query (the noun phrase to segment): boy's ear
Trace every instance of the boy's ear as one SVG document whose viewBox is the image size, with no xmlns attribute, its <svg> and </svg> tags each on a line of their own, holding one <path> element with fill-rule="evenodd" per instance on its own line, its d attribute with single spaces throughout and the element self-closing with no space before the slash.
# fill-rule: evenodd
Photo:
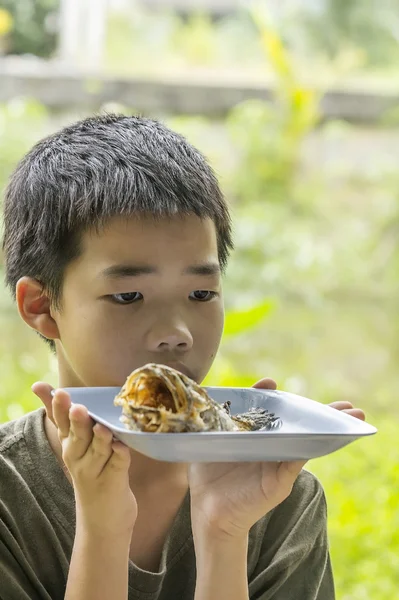
<svg viewBox="0 0 399 600">
<path fill-rule="evenodd" d="M 28 277 L 23 277 L 17 282 L 16 289 L 16 300 L 20 316 L 29 326 L 48 339 L 59 339 L 59 332 L 57 324 L 52 316 L 50 299 L 43 289 L 42 284 L 35 279 Z"/>
</svg>

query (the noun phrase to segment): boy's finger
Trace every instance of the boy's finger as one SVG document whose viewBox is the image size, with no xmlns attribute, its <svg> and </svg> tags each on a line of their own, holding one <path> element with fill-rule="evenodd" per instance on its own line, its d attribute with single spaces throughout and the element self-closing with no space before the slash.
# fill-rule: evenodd
<svg viewBox="0 0 399 600">
<path fill-rule="evenodd" d="M 353 417 L 354 417 L 365 422 L 366 416 L 363 410 L 361 409 L 353 408 L 351 409 L 344 409 L 343 412 L 345 412 Z"/>
<path fill-rule="evenodd" d="M 288 484 L 290 487 L 294 483 L 296 479 L 307 462 L 307 460 L 302 460 L 298 461 L 291 461 L 281 462 L 278 468 L 278 478 L 283 486 Z"/>
<path fill-rule="evenodd" d="M 259 389 L 265 389 L 276 390 L 277 386 L 276 382 L 273 379 L 269 378 L 264 378 L 256 383 L 251 387 Z"/>
<path fill-rule="evenodd" d="M 70 424 L 69 439 L 66 459 L 78 460 L 84 456 L 88 449 L 93 438 L 93 421 L 87 412 L 87 408 L 81 405 L 73 405 L 69 411 L 69 418 Z"/>
<path fill-rule="evenodd" d="M 100 474 L 112 455 L 113 433 L 106 427 L 99 423 L 96 423 L 92 429 L 93 435 L 91 443 L 85 456 L 82 460 L 82 468 L 84 463 L 86 468 L 92 475 L 97 476 Z"/>
<path fill-rule="evenodd" d="M 118 471 L 127 471 L 130 465 L 131 457 L 130 450 L 126 445 L 119 441 L 113 441 L 112 446 L 113 453 L 109 460 L 107 464 L 107 469 Z"/>
<path fill-rule="evenodd" d="M 354 408 L 352 403 L 348 401 L 337 401 L 329 404 L 330 407 L 340 411 L 346 412 L 348 414 L 363 421 L 365 420 L 365 414 L 362 409 Z"/>
<path fill-rule="evenodd" d="M 53 397 L 51 393 L 54 388 L 50 384 L 43 382 L 35 382 L 31 387 L 33 392 L 43 403 L 45 407 L 47 415 L 51 421 L 55 424 L 53 415 L 52 404 Z"/>
<path fill-rule="evenodd" d="M 336 402 L 329 403 L 329 405 L 330 407 L 340 411 L 348 409 L 352 409 L 353 407 L 352 403 L 351 403 L 348 401 L 334 401 Z"/>
<path fill-rule="evenodd" d="M 71 402 L 69 394 L 63 390 L 56 390 L 54 394 L 52 405 L 52 410 L 55 423 L 58 429 L 60 439 L 64 439 L 68 437 L 70 428 L 69 411 L 71 406 Z"/>
</svg>

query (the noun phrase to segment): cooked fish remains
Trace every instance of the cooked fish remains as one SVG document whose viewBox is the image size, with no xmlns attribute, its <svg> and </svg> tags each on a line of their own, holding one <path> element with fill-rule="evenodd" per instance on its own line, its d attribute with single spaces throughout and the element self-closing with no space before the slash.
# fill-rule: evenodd
<svg viewBox="0 0 399 600">
<path fill-rule="evenodd" d="M 114 403 L 122 408 L 121 422 L 130 430 L 146 432 L 169 433 L 220 431 L 244 431 L 267 430 L 278 428 L 281 424 L 280 418 L 262 408 L 254 408 L 245 413 L 238 415 L 230 415 L 230 401 L 222 405 L 210 398 L 205 389 L 186 376 L 167 366 L 156 364 L 149 364 L 132 372 L 120 392 L 116 397 Z"/>
</svg>

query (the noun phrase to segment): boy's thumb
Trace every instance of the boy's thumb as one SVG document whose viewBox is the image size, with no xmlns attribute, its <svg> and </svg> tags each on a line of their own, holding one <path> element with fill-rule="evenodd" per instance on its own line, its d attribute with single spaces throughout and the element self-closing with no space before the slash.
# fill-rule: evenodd
<svg viewBox="0 0 399 600">
<path fill-rule="evenodd" d="M 48 418 L 54 423 L 52 408 L 52 400 L 53 398 L 51 393 L 54 389 L 50 384 L 43 382 L 35 382 L 31 388 L 33 392 L 43 403 L 45 407 Z"/>
</svg>

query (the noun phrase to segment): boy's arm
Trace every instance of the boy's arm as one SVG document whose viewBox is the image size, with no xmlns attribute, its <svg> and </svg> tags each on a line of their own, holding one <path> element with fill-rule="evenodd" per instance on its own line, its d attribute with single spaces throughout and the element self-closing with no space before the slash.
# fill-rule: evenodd
<svg viewBox="0 0 399 600">
<path fill-rule="evenodd" d="M 255 595 L 248 589 L 246 563 L 243 558 L 250 529 L 265 515 L 273 511 L 279 514 L 281 505 L 289 505 L 297 478 L 307 461 L 279 462 L 190 464 L 189 473 L 192 524 L 197 564 L 197 580 L 195 600 L 249 600 L 289 600 L 292 596 L 296 600 L 334 600 L 334 590 L 327 544 L 325 499 L 320 483 L 311 500 L 310 507 L 318 506 L 318 513 L 313 511 L 311 519 L 306 523 L 303 516 L 310 513 L 306 504 L 299 508 L 304 498 L 297 497 L 298 502 L 286 515 L 287 522 L 295 514 L 297 522 L 293 525 L 294 537 L 289 536 L 283 519 L 273 536 L 267 540 L 265 549 L 276 546 L 276 538 L 285 532 L 281 540 L 285 547 L 287 539 L 307 541 L 299 554 L 288 547 L 285 554 L 293 563 L 280 568 L 271 576 L 271 564 L 265 564 L 263 581 Z M 364 412 L 344 401 L 330 404 L 335 409 L 344 411 L 364 421 Z M 276 389 L 276 383 L 270 379 L 263 379 L 253 386 L 265 389 Z"/>
<path fill-rule="evenodd" d="M 196 529 L 195 540 L 197 567 L 197 582 L 195 600 L 334 600 L 335 596 L 333 579 L 327 539 L 327 513 L 324 492 L 318 480 L 308 472 L 302 471 L 289 497 L 270 513 L 268 517 L 259 521 L 252 530 L 250 536 L 250 550 L 248 554 L 248 537 L 221 541 L 205 535 L 205 528 Z"/>
<path fill-rule="evenodd" d="M 77 529 L 70 565 L 65 600 L 81 600 L 119 599 L 127 600 L 128 594 L 128 571 L 130 535 L 129 539 L 96 537 L 96 535 Z"/>
<path fill-rule="evenodd" d="M 247 567 L 248 536 L 238 540 L 222 541 L 201 536 L 197 536 L 195 545 L 197 578 L 194 600 L 249 600 L 249 595 Z"/>
<path fill-rule="evenodd" d="M 335 600 L 335 595 L 333 578 L 330 559 L 327 547 L 316 545 L 306 557 L 299 563 L 292 565 L 288 572 L 283 572 L 271 579 L 268 569 L 257 574 L 255 586 L 248 582 L 247 567 L 247 542 L 228 546 L 208 544 L 202 560 L 197 562 L 197 582 L 195 600 L 313 600 Z"/>
<path fill-rule="evenodd" d="M 76 532 L 66 589 L 65 600 L 128 600 L 128 577 L 129 551 L 132 533 L 137 516 L 137 504 L 129 485 L 130 452 L 128 448 L 119 442 L 115 442 L 111 431 L 99 424 L 94 425 L 85 407 L 77 405 L 71 406 L 70 396 L 64 390 L 59 390 L 55 394 L 52 404 L 52 413 L 62 447 L 62 456 L 72 479 L 74 489 L 76 506 Z"/>
</svg>

